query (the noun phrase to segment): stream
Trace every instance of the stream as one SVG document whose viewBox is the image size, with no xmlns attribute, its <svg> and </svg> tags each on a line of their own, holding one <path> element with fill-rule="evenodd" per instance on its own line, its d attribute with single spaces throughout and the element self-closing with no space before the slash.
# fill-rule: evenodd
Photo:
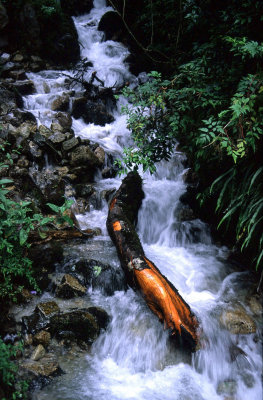
<svg viewBox="0 0 263 400">
<path fill-rule="evenodd" d="M 66 373 L 56 379 L 49 385 L 33 394 L 34 400 L 119 400 L 123 399 L 136 400 L 259 400 L 262 396 L 261 372 L 262 368 L 262 349 L 258 332 L 250 335 L 234 335 L 221 327 L 219 320 L 222 311 L 240 304 L 249 312 L 246 300 L 250 278 L 248 272 L 239 272 L 227 261 L 228 249 L 215 245 L 212 241 L 208 225 L 197 219 L 183 222 L 180 217 L 183 206 L 179 199 L 187 188 L 183 178 L 185 171 L 185 156 L 176 150 L 170 161 L 159 163 L 156 173 L 152 176 L 148 174 L 143 175 L 145 198 L 139 214 L 137 229 L 147 256 L 175 286 L 197 316 L 202 327 L 201 347 L 194 355 L 188 355 L 172 346 L 169 336 L 138 294 L 129 289 L 125 291 L 116 291 L 112 297 L 106 297 L 99 291 L 88 290 L 87 298 L 107 311 L 112 319 L 106 331 L 102 333 L 92 346 L 90 353 L 76 359 L 66 359 L 61 367 Z M 95 70 L 98 78 L 104 82 L 106 87 L 119 86 L 128 81 L 133 87 L 145 78 L 143 73 L 137 78 L 130 73 L 125 59 L 129 53 L 125 46 L 115 41 L 103 41 L 103 33 L 96 30 L 100 19 L 112 7 L 106 7 L 104 0 L 94 0 L 94 7 L 89 14 L 74 18 L 81 45 L 81 57 L 90 60 L 94 66 L 88 69 L 85 78 L 89 80 Z M 128 145 L 130 140 L 125 117 L 119 112 L 126 99 L 120 98 L 113 112 L 114 122 L 101 126 L 86 123 L 81 119 L 73 119 L 74 134 L 98 144 L 106 151 L 109 167 L 111 158 L 120 158 L 123 146 Z M 36 116 L 39 123 L 50 126 L 53 115 L 50 106 L 56 97 L 68 91 L 65 74 L 73 74 L 69 71 L 51 71 L 26 74 L 33 80 L 38 93 L 24 97 L 25 108 Z M 84 215 L 77 215 L 81 228 L 100 227 L 103 234 L 82 244 L 70 245 L 67 250 L 106 262 L 119 268 L 117 253 L 107 233 L 105 224 L 108 210 L 107 202 L 102 199 L 99 207 L 94 207 Z M 97 192 L 120 187 L 121 178 L 103 179 L 98 171 L 95 184 Z M 81 86 L 74 88 L 81 94 Z M 43 299 L 51 296 L 45 293 Z"/>
</svg>

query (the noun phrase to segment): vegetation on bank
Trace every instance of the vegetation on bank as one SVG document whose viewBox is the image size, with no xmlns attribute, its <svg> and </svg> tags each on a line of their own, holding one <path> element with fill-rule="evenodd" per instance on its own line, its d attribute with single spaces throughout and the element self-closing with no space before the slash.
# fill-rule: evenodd
<svg viewBox="0 0 263 400">
<path fill-rule="evenodd" d="M 144 170 L 154 171 L 156 162 L 169 158 L 177 142 L 187 154 L 192 167 L 198 174 L 200 181 L 198 198 L 204 210 L 218 214 L 218 227 L 224 235 L 235 238 L 235 245 L 246 254 L 258 271 L 263 266 L 263 168 L 262 164 L 263 136 L 263 78 L 262 63 L 263 59 L 262 28 L 263 2 L 248 0 L 242 2 L 234 0 L 216 3 L 209 0 L 185 0 L 155 1 L 146 0 L 138 8 L 137 23 L 133 13 L 130 24 L 140 39 L 146 55 L 155 60 L 153 66 L 157 72 L 151 72 L 149 81 L 134 90 L 125 89 L 124 94 L 132 103 L 122 110 L 128 115 L 128 123 L 136 146 L 124 150 L 124 169 L 132 169 L 142 163 Z M 116 8 L 121 10 L 122 1 L 114 1 Z M 121 15 L 129 21 L 129 15 L 123 11 Z"/>
</svg>

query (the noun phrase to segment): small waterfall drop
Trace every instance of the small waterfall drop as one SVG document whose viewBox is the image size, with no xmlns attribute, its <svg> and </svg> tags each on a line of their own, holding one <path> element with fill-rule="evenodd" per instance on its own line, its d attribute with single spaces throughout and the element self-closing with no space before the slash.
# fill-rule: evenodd
<svg viewBox="0 0 263 400">
<path fill-rule="evenodd" d="M 260 372 L 262 364 L 260 343 L 253 340 L 253 335 L 239 335 L 237 344 L 236 337 L 220 327 L 218 315 L 226 306 L 226 293 L 228 302 L 234 302 L 238 292 L 238 284 L 244 274 L 235 272 L 227 263 L 227 249 L 218 247 L 212 244 L 208 227 L 198 219 L 187 221 L 180 220 L 180 196 L 187 190 L 183 178 L 184 169 L 183 165 L 184 155 L 176 151 L 170 161 L 160 163 L 154 176 L 144 175 L 145 198 L 139 214 L 138 231 L 147 255 L 179 291 L 200 319 L 203 331 L 202 348 L 191 357 L 173 348 L 166 332 L 138 295 L 130 289 L 126 292 L 120 291 L 108 298 L 96 290 L 90 294 L 94 303 L 104 307 L 112 317 L 109 327 L 92 346 L 91 353 L 73 362 L 69 368 L 71 372 L 55 379 L 53 383 L 33 395 L 35 400 L 96 400 L 231 400 L 259 400 L 262 394 Z M 105 83 L 105 87 L 121 86 L 126 82 L 136 84 L 137 78 L 131 75 L 125 61 L 128 51 L 123 44 L 103 40 L 103 33 L 97 30 L 100 17 L 112 8 L 106 6 L 104 0 L 94 0 L 94 7 L 89 14 L 74 18 L 81 45 L 81 57 L 93 62 L 85 77 L 88 82 L 94 72 Z M 29 74 L 28 78 L 34 81 L 37 93 L 24 98 L 26 108 L 34 114 L 40 123 L 50 127 L 54 113 L 51 109 L 51 104 L 57 96 L 68 92 L 66 74 L 71 75 L 72 71 L 43 71 Z M 99 144 L 107 154 L 115 157 L 120 156 L 124 145 L 129 145 L 130 139 L 125 117 L 119 112 L 126 99 L 120 98 L 114 111 L 114 122 L 101 126 L 86 123 L 81 119 L 73 119 L 74 134 Z M 102 200 L 101 207 L 92 209 L 87 214 L 78 217 L 81 227 L 98 226 L 102 229 L 102 235 L 94 240 L 101 241 L 104 252 L 108 251 L 108 262 L 119 267 L 118 258 L 106 232 L 107 202 Z M 96 188 L 98 192 L 119 187 L 121 181 L 117 178 L 97 179 Z M 236 348 L 243 350 L 231 358 L 231 351 Z M 229 290 L 232 283 L 236 282 L 237 292 Z M 81 87 L 76 86 L 75 90 L 81 92 Z M 240 293 L 240 302 L 244 300 Z"/>
</svg>

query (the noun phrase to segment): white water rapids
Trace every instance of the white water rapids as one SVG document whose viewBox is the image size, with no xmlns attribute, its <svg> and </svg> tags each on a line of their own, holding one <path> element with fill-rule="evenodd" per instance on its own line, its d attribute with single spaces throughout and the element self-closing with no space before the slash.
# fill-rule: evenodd
<svg viewBox="0 0 263 400">
<path fill-rule="evenodd" d="M 139 215 L 138 230 L 146 254 L 175 286 L 197 315 L 203 330 L 202 348 L 190 357 L 174 349 L 169 340 L 168 334 L 147 307 L 139 295 L 130 289 L 126 292 L 118 291 L 111 297 L 105 297 L 99 291 L 88 293 L 94 303 L 105 308 L 112 317 L 110 325 L 92 346 L 91 354 L 65 364 L 66 374 L 54 379 L 53 383 L 33 395 L 36 400 L 180 400 L 258 400 L 262 398 L 261 374 L 262 362 L 261 345 L 257 334 L 245 335 L 232 335 L 220 326 L 219 317 L 223 309 L 240 302 L 246 308 L 244 301 L 246 293 L 244 289 L 249 283 L 247 273 L 236 272 L 226 261 L 228 250 L 212 244 L 207 226 L 199 220 L 181 222 L 178 216 L 182 207 L 179 198 L 187 190 L 183 178 L 183 154 L 177 151 L 170 162 L 161 163 L 156 174 L 143 176 L 145 196 Z M 122 44 L 111 41 L 103 41 L 103 33 L 97 30 L 98 23 L 102 15 L 111 8 L 106 8 L 104 0 L 96 0 L 90 14 L 74 18 L 81 45 L 81 55 L 93 63 L 87 73 L 86 80 L 90 78 L 93 70 L 106 86 L 121 85 L 127 81 L 137 84 L 138 78 L 131 75 L 125 62 L 128 52 Z M 69 71 L 44 71 L 27 75 L 34 81 L 37 90 L 36 94 L 25 97 L 25 107 L 35 115 L 42 124 L 50 124 L 54 113 L 50 109 L 52 101 L 59 95 L 67 92 L 64 73 Z M 123 146 L 129 142 L 129 132 L 126 127 L 126 117 L 120 115 L 120 108 L 125 99 L 120 99 L 114 112 L 115 121 L 102 127 L 84 123 L 81 119 L 72 121 L 75 134 L 97 143 L 113 156 L 120 156 Z M 78 217 L 82 227 L 101 226 L 102 236 L 95 239 L 92 244 L 100 246 L 101 258 L 105 257 L 105 252 L 110 248 L 108 263 L 118 266 L 118 260 L 106 231 L 107 206 L 105 201 L 101 207 Z M 97 191 L 120 187 L 120 179 L 101 179 L 98 173 L 96 185 Z M 82 246 L 81 251 L 90 256 L 88 244 Z"/>
</svg>

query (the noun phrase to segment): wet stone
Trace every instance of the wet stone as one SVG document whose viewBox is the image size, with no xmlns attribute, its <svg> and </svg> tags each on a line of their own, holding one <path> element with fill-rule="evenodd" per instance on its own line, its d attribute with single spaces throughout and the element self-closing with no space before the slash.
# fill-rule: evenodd
<svg viewBox="0 0 263 400">
<path fill-rule="evenodd" d="M 77 137 L 74 137 L 70 139 L 65 141 L 64 143 L 63 141 L 62 147 L 63 151 L 67 152 L 74 149 L 75 148 L 79 145 L 80 141 L 81 140 Z"/>
<path fill-rule="evenodd" d="M 58 363 L 54 358 L 54 357 L 46 355 L 45 357 L 44 357 L 39 361 L 28 360 L 20 364 L 21 369 L 25 371 L 28 375 L 26 377 L 30 379 L 32 382 L 32 379 L 37 378 L 52 378 L 52 377 L 60 375 L 62 371 Z M 45 381 L 46 384 L 49 381 Z"/>
<path fill-rule="evenodd" d="M 256 325 L 254 321 L 246 312 L 242 307 L 238 307 L 238 308 L 231 310 L 224 310 L 220 317 L 220 322 L 222 326 L 228 330 L 233 334 L 248 334 L 255 333 L 256 331 Z"/>
<path fill-rule="evenodd" d="M 99 326 L 94 317 L 86 308 L 81 310 L 72 311 L 61 314 L 55 315 L 51 318 L 50 323 L 50 327 L 51 333 L 59 337 L 61 332 L 67 331 L 73 332 L 76 339 L 82 340 L 88 343 L 91 343 L 98 337 L 100 329 Z"/>
<path fill-rule="evenodd" d="M 44 357 L 46 352 L 45 351 L 45 350 L 42 344 L 39 344 L 35 349 L 32 354 L 31 356 L 31 360 L 36 361 L 37 361 Z"/>
<path fill-rule="evenodd" d="M 57 288 L 55 293 L 57 297 L 63 298 L 67 299 L 79 296 L 82 296 L 86 294 L 86 289 L 77 279 L 72 276 L 68 274 L 65 274 L 62 279 L 61 283 Z"/>
<path fill-rule="evenodd" d="M 48 301 L 50 302 L 40 303 L 37 305 L 35 310 L 39 312 L 43 317 L 48 318 L 57 313 L 61 310 L 55 301 Z"/>
<path fill-rule="evenodd" d="M 54 111 L 67 111 L 69 106 L 69 97 L 67 96 L 60 96 L 54 100 L 51 105 L 51 109 Z"/>
<path fill-rule="evenodd" d="M 49 345 L 51 338 L 51 336 L 49 332 L 43 330 L 39 332 L 32 338 L 34 344 L 40 344 L 46 347 Z"/>
</svg>

